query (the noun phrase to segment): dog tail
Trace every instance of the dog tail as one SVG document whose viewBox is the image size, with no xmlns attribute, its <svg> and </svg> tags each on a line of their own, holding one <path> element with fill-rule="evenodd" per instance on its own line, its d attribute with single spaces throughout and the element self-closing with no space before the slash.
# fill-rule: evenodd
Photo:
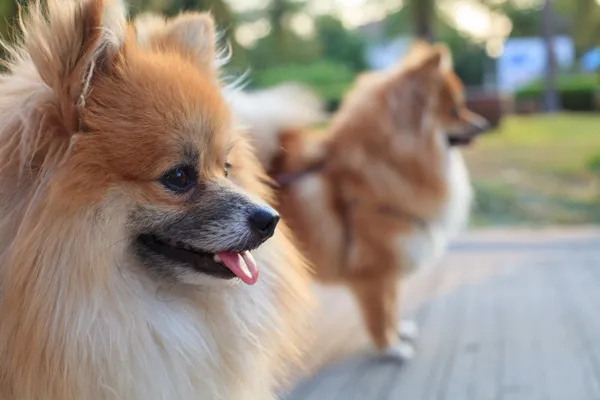
<svg viewBox="0 0 600 400">
<path fill-rule="evenodd" d="M 322 100 L 312 91 L 305 86 L 297 83 L 285 83 L 267 89 L 249 92 L 237 90 L 232 90 L 226 93 L 226 97 L 230 104 L 240 125 L 248 132 L 260 160 L 264 167 L 268 168 L 270 163 L 279 151 L 281 135 L 291 130 L 300 130 L 325 121 L 327 117 Z"/>
</svg>

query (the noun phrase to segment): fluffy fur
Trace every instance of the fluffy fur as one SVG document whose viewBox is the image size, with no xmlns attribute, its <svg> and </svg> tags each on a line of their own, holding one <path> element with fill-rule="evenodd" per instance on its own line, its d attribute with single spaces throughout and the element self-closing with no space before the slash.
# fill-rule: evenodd
<svg viewBox="0 0 600 400">
<path fill-rule="evenodd" d="M 247 92 L 235 90 L 227 92 L 226 97 L 242 126 L 252 132 L 251 138 L 255 148 L 261 150 L 256 153 L 259 160 L 263 165 L 269 165 L 272 157 L 279 149 L 278 141 L 274 140 L 282 128 L 291 129 L 300 129 L 312 124 L 316 124 L 326 121 L 327 117 L 322 110 L 322 102 L 318 97 L 301 85 L 291 83 L 287 83 L 271 88 L 253 92 Z"/>
<path fill-rule="evenodd" d="M 487 127 L 486 121 L 465 108 L 462 85 L 452 70 L 450 54 L 445 47 L 418 43 L 403 62 L 387 71 L 363 74 L 347 96 L 325 133 L 290 130 L 280 123 L 272 140 L 279 144 L 278 151 L 263 157 L 270 161 L 266 166 L 281 183 L 279 209 L 296 234 L 320 281 L 327 283 L 343 283 L 352 290 L 362 310 L 366 326 L 377 348 L 410 357 L 412 349 L 400 341 L 397 323 L 398 281 L 402 276 L 424 265 L 433 263 L 444 253 L 449 240 L 466 227 L 472 196 L 468 174 L 456 144 L 467 144 Z"/>
<path fill-rule="evenodd" d="M 268 188 L 261 183 L 264 174 L 244 136 L 235 130 L 219 84 L 213 22 L 206 14 L 186 14 L 162 23 L 161 35 L 151 41 L 127 22 L 123 5 L 95 0 L 51 0 L 46 7 L 32 3 L 22 20 L 23 38 L 21 45 L 11 48 L 12 59 L 0 80 L 0 351 L 0 398 L 8 400 L 155 399 L 269 399 L 282 362 L 295 358 L 307 298 L 305 264 L 288 239 L 287 229 L 281 223 L 274 236 L 254 252 L 261 275 L 255 286 L 249 286 L 192 273 L 167 277 L 154 273 L 136 252 L 135 237 L 149 229 L 179 229 L 173 233 L 197 246 L 235 245 L 234 231 L 239 233 L 242 218 L 227 216 L 219 231 L 218 220 L 205 205 L 227 202 L 238 215 L 243 207 L 262 207 L 273 198 Z M 183 162 L 191 162 L 198 171 L 198 183 L 190 193 L 172 194 L 158 181 L 166 170 Z M 209 218 L 210 226 L 189 223 L 190 218 Z M 233 164 L 228 180 L 223 171 L 226 160 Z M 163 272 L 171 265 L 151 264 Z"/>
</svg>

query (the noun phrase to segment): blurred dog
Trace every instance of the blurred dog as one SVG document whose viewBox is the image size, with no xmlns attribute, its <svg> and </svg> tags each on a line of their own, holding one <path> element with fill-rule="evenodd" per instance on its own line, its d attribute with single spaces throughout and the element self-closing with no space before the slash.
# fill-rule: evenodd
<svg viewBox="0 0 600 400">
<path fill-rule="evenodd" d="M 456 146 L 469 144 L 476 136 L 489 128 L 483 118 L 466 109 L 462 84 L 453 71 L 450 53 L 444 46 L 417 43 L 403 62 L 387 71 L 364 74 L 345 98 L 326 133 L 321 135 L 281 126 L 273 140 L 279 143 L 279 151 L 262 157 L 268 160 L 267 168 L 279 184 L 280 211 L 293 230 L 315 269 L 318 280 L 327 283 L 343 283 L 349 286 L 359 303 L 368 332 L 377 348 L 410 359 L 414 350 L 412 344 L 404 339 L 414 339 L 418 331 L 414 324 L 405 323 L 398 332 L 397 320 L 398 279 L 416 268 L 436 262 L 446 249 L 448 241 L 466 226 L 472 199 L 472 192 L 467 171 Z"/>
<path fill-rule="evenodd" d="M 296 343 L 308 297 L 305 263 L 288 239 L 287 231 L 270 205 L 272 193 L 262 182 L 264 173 L 243 135 L 237 132 L 222 94 L 212 18 L 205 14 L 187 13 L 166 21 L 157 18 L 135 27 L 127 22 L 123 5 L 95 0 L 51 0 L 46 8 L 34 2 L 23 17 L 23 42 L 9 49 L 12 59 L 0 80 L 0 339 L 0 398 L 26 400 L 135 399 L 269 399 L 282 363 L 297 355 Z"/>
</svg>

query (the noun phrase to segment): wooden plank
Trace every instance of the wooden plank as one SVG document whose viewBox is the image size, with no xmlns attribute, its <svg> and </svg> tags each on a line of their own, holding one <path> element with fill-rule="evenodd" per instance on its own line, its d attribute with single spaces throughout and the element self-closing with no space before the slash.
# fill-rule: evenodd
<svg viewBox="0 0 600 400">
<path fill-rule="evenodd" d="M 354 301 L 344 288 L 314 287 L 323 305 L 315 324 L 316 340 L 307 361 L 309 375 L 298 375 L 297 385 L 281 398 L 288 400 L 324 399 L 493 400 L 589 400 L 600 399 L 600 279 L 600 231 L 586 228 L 566 230 L 490 230 L 473 232 L 457 243 L 439 268 L 416 275 L 405 286 L 403 312 L 415 315 L 422 329 L 416 358 L 406 365 L 379 358 L 365 351 L 369 344 Z"/>
</svg>

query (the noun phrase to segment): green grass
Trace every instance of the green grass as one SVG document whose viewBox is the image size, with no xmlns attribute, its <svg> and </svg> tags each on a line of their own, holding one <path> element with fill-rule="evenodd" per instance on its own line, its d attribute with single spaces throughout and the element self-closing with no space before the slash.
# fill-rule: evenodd
<svg viewBox="0 0 600 400">
<path fill-rule="evenodd" d="M 499 129 L 481 138 L 465 153 L 477 195 L 477 203 L 474 211 L 473 222 L 478 225 L 539 224 L 577 224 L 600 223 L 600 175 L 597 167 L 600 156 L 600 114 L 558 114 L 558 115 L 512 116 L 505 119 Z"/>
</svg>

